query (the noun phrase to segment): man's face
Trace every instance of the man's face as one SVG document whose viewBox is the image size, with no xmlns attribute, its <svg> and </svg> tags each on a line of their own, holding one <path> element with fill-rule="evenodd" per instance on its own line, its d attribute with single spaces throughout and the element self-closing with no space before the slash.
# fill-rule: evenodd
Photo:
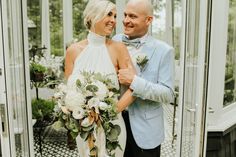
<svg viewBox="0 0 236 157">
<path fill-rule="evenodd" d="M 125 9 L 124 14 L 124 18 L 123 22 L 124 28 L 124 33 L 130 37 L 128 38 L 136 38 L 141 37 L 147 33 L 150 22 L 151 24 L 152 17 L 150 20 L 150 16 L 148 16 L 146 12 L 137 4 L 130 4 L 128 3 Z"/>
</svg>

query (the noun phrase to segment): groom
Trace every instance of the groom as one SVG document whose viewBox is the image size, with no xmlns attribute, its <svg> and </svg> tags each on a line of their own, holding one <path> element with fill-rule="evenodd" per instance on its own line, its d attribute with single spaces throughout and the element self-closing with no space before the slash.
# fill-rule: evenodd
<svg viewBox="0 0 236 157">
<path fill-rule="evenodd" d="M 148 29 L 152 22 L 153 18 L 153 13 L 152 4 L 147 0 L 130 0 L 127 4 L 124 13 L 124 18 L 123 22 L 124 28 L 124 35 L 115 35 L 114 40 L 122 41 L 126 44 L 137 71 L 137 76 L 131 68 L 123 69 L 120 70 L 118 75 L 120 83 L 128 86 L 133 92 L 133 96 L 137 97 L 134 103 L 129 106 L 127 111 L 122 112 L 126 124 L 127 132 L 127 142 L 124 157 L 160 157 L 160 150 L 161 144 L 164 140 L 164 129 L 163 110 L 162 105 L 169 103 L 173 100 L 174 94 L 173 89 L 174 75 L 173 77 L 174 69 L 174 57 L 173 48 L 161 41 L 157 40 L 149 35 L 148 34 Z"/>
</svg>

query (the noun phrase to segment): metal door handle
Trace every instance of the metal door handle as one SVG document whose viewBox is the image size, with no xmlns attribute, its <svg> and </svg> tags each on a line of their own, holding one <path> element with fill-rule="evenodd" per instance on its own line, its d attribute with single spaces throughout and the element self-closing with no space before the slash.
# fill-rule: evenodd
<svg viewBox="0 0 236 157">
<path fill-rule="evenodd" d="M 215 111 L 214 112 L 213 108 L 209 107 L 208 110 L 209 113 L 214 113 Z"/>
<path fill-rule="evenodd" d="M 5 105 L 6 104 L 0 104 L 0 111 L 1 119 L 2 123 L 1 121 L 2 125 L 1 123 L 2 127 L 2 132 L 3 136 L 7 136 L 7 131 L 6 120 Z"/>
<path fill-rule="evenodd" d="M 187 111 L 192 112 L 196 112 L 196 109 L 194 108 L 186 108 Z"/>
</svg>

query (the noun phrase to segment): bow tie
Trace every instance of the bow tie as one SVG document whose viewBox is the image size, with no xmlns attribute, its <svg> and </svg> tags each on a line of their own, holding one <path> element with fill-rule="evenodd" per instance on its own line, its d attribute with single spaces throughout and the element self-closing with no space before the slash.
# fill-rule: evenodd
<svg viewBox="0 0 236 157">
<path fill-rule="evenodd" d="M 122 37 L 122 41 L 125 45 L 130 46 L 132 46 L 138 49 L 142 44 L 139 38 L 131 40 L 127 38 L 129 37 L 124 36 Z"/>
</svg>

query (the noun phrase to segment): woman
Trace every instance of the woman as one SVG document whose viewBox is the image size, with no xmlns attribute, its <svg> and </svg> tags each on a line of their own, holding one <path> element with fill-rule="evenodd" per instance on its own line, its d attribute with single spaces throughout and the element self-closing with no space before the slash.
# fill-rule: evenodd
<svg viewBox="0 0 236 157">
<path fill-rule="evenodd" d="M 68 85 L 72 85 L 75 84 L 78 74 L 82 71 L 87 71 L 98 72 L 104 74 L 112 74 L 114 75 L 109 75 L 111 80 L 119 87 L 117 72 L 119 69 L 126 68 L 128 64 L 131 64 L 131 60 L 129 56 L 128 52 L 125 46 L 121 43 L 116 42 L 111 40 L 105 37 L 110 36 L 116 24 L 116 12 L 114 4 L 107 0 L 90 0 L 86 7 L 84 11 L 84 22 L 85 26 L 89 29 L 89 33 L 86 39 L 77 43 L 71 45 L 67 50 L 65 62 L 65 76 L 68 80 Z M 119 119 L 114 122 L 121 127 L 121 133 L 119 136 L 119 143 L 123 149 L 121 151 L 118 147 L 115 152 L 117 157 L 123 157 L 123 150 L 125 149 L 126 137 L 126 131 L 124 122 L 122 117 L 120 113 L 118 114 Z M 104 131 L 101 129 L 97 135 L 96 145 L 98 146 L 98 157 L 103 157 L 108 156 L 106 152 L 105 143 L 105 138 Z M 132 103 L 134 99 L 129 88 L 121 98 L 118 102 L 117 107 L 118 113 L 125 109 L 128 105 Z M 89 153 L 89 149 L 87 143 L 82 139 L 78 136 L 77 139 L 77 144 L 79 152 L 79 157 L 87 157 Z"/>
</svg>

